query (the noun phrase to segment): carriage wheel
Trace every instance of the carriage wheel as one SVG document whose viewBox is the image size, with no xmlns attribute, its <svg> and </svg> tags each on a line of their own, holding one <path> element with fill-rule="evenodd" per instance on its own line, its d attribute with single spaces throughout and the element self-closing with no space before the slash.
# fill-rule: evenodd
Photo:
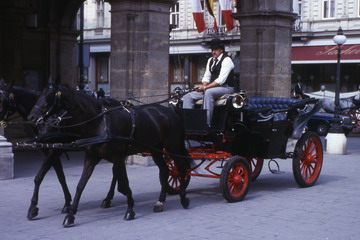
<svg viewBox="0 0 360 240">
<path fill-rule="evenodd" d="M 262 170 L 264 159 L 262 158 L 257 158 L 259 157 L 254 158 L 248 157 L 247 160 L 251 168 L 251 181 L 255 181 L 257 179 L 260 174 Z"/>
<path fill-rule="evenodd" d="M 304 133 L 297 143 L 295 147 L 294 155 L 293 160 L 293 171 L 294 177 L 297 183 L 302 187 L 309 187 L 315 184 L 320 174 L 322 166 L 323 160 L 323 150 L 321 141 L 317 134 L 309 131 Z"/>
<path fill-rule="evenodd" d="M 220 180 L 220 189 L 224 198 L 230 202 L 236 202 L 241 201 L 245 197 L 247 193 L 249 188 L 250 178 L 251 173 L 250 168 L 248 161 L 244 158 L 239 156 L 234 156 L 227 161 L 222 170 Z"/>
<path fill-rule="evenodd" d="M 169 169 L 169 177 L 167 182 L 166 183 L 166 192 L 171 195 L 174 195 L 179 194 L 180 186 L 180 177 L 179 172 L 173 159 L 169 158 L 166 163 L 166 164 Z M 190 180 L 190 175 L 187 174 L 185 178 L 185 187 L 186 189 L 189 184 Z"/>
</svg>

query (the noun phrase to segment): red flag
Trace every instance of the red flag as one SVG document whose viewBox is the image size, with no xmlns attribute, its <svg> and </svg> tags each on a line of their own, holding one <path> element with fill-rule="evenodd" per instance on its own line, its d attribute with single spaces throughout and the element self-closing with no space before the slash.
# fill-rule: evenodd
<svg viewBox="0 0 360 240">
<path fill-rule="evenodd" d="M 206 28 L 206 23 L 205 25 L 203 10 L 201 6 L 200 0 L 191 0 L 191 4 L 193 16 L 197 29 L 199 33 L 203 32 Z"/>
<path fill-rule="evenodd" d="M 230 31 L 234 28 L 234 20 L 231 15 L 232 13 L 231 5 L 229 0 L 219 0 L 220 6 L 222 13 L 223 18 L 224 18 L 227 30 Z"/>
</svg>

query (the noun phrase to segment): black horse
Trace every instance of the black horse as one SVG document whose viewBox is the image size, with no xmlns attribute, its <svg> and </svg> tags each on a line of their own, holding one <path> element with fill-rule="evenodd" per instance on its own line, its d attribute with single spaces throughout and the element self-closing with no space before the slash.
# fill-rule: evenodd
<svg viewBox="0 0 360 240">
<path fill-rule="evenodd" d="M 185 181 L 187 169 L 191 167 L 192 161 L 185 147 L 183 125 L 181 117 L 174 108 L 165 107 L 157 104 L 145 105 L 130 107 L 121 107 L 105 108 L 102 101 L 88 96 L 82 92 L 60 85 L 51 85 L 42 92 L 28 119 L 36 122 L 45 120 L 48 115 L 61 109 L 66 110 L 77 122 L 83 141 L 87 143 L 85 161 L 83 172 L 78 184 L 73 202 L 69 212 L 63 222 L 64 227 L 73 226 L 81 195 L 95 167 L 101 159 L 105 159 L 113 163 L 115 169 L 114 173 L 118 179 L 118 190 L 128 198 L 128 207 L 124 219 L 129 220 L 134 219 L 135 215 L 133 210 L 134 202 L 128 180 L 125 163 L 126 156 L 144 152 L 150 152 L 154 161 L 159 168 L 160 176 L 161 190 L 158 202 L 154 205 L 154 211 L 162 211 L 166 196 L 166 189 L 169 171 L 164 158 L 165 151 L 168 156 L 174 160 L 180 175 L 180 188 L 179 193 L 183 207 L 188 208 L 189 200 L 186 196 L 186 186 Z"/>
<path fill-rule="evenodd" d="M 53 167 L 60 183 L 64 194 L 65 202 L 61 212 L 64 213 L 68 213 L 72 198 L 67 185 L 65 176 L 60 158 L 64 151 L 59 149 L 43 149 L 45 156 L 44 160 L 34 179 L 34 190 L 27 216 L 30 221 L 37 216 L 39 211 L 38 204 L 40 186 L 45 176 L 52 166 Z M 38 93 L 19 87 L 6 86 L 4 83 L 0 83 L 0 109 L 1 107 L 0 116 L 0 121 L 6 125 L 9 118 L 16 112 L 18 112 L 22 118 L 26 120 L 32 108 L 34 107 L 38 97 Z M 38 135 L 37 141 L 42 142 L 69 142 L 79 138 L 79 134 L 77 133 L 76 128 L 69 129 L 71 133 L 58 129 L 47 127 L 37 128 L 32 124 L 34 133 Z M 117 178 L 113 178 L 108 194 L 102 203 L 102 207 L 106 208 L 110 207 L 114 194 L 115 187 Z M 62 124 L 71 124 L 73 120 L 65 117 Z"/>
</svg>

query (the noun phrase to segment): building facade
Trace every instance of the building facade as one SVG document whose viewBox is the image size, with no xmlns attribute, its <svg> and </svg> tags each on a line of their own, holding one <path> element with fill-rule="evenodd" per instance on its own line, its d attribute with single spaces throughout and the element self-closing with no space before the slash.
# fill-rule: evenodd
<svg viewBox="0 0 360 240">
<path fill-rule="evenodd" d="M 348 39 L 343 48 L 341 64 L 341 88 L 343 92 L 358 90 L 360 82 L 360 0 L 293 0 L 293 11 L 298 14 L 298 18 L 294 23 L 292 38 L 292 73 L 291 82 L 293 87 L 300 80 L 306 92 L 318 91 L 322 85 L 328 90 L 334 90 L 335 86 L 336 62 L 336 46 L 332 39 L 340 27 Z M 170 43 L 169 68 L 169 92 L 176 87 L 191 88 L 199 84 L 205 69 L 206 61 L 210 54 L 207 43 L 214 37 L 218 37 L 225 42 L 225 49 L 233 59 L 235 63 L 235 77 L 237 77 L 241 67 L 239 55 L 240 50 L 240 34 L 238 21 L 234 20 L 235 28 L 228 32 L 221 12 L 219 1 L 215 0 L 213 6 L 214 17 L 209 13 L 203 0 L 200 1 L 203 12 L 206 28 L 203 32 L 199 33 L 195 24 L 190 0 L 179 0 L 170 9 L 170 20 L 169 39 Z M 85 43 L 89 45 L 90 55 L 90 64 L 86 71 L 86 79 L 90 90 L 98 90 L 102 87 L 109 95 L 110 70 L 110 5 L 102 0 L 87 0 L 84 5 L 85 11 L 85 27 L 84 31 Z M 236 1 L 230 0 L 232 12 L 236 12 Z M 215 16 L 218 29 L 214 31 L 214 18 Z"/>
<path fill-rule="evenodd" d="M 344 92 L 358 90 L 360 82 L 360 0 L 297 0 L 297 10 L 300 18 L 296 21 L 293 35 L 292 62 L 292 82 L 301 81 L 306 92 L 318 91 L 322 85 L 328 90 L 334 91 L 335 87 L 336 69 L 337 53 L 335 44 L 332 39 L 340 27 L 341 27 L 347 39 L 346 43 L 342 46 L 341 67 L 341 91 Z"/>
<path fill-rule="evenodd" d="M 107 96 L 110 92 L 110 49 L 111 27 L 111 12 L 110 14 L 111 7 L 109 3 L 102 0 L 88 0 L 84 2 L 84 43 L 85 55 L 88 60 L 84 67 L 84 77 L 85 87 L 93 91 L 98 91 L 101 87 Z M 80 26 L 80 11 L 78 14 L 78 26 Z"/>
</svg>

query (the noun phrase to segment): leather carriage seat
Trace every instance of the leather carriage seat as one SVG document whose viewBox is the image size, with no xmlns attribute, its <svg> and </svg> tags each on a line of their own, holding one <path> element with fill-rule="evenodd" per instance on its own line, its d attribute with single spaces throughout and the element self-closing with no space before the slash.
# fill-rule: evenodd
<svg viewBox="0 0 360 240">
<path fill-rule="evenodd" d="M 239 95 L 239 93 L 235 93 L 233 94 L 226 94 L 222 96 L 215 101 L 215 106 L 225 106 L 227 102 L 227 99 L 231 96 Z M 201 99 L 195 102 L 196 105 L 202 105 L 203 103 L 203 99 Z"/>
<path fill-rule="evenodd" d="M 273 109 L 274 110 L 286 110 L 288 109 L 290 104 L 297 102 L 299 100 L 291 98 L 271 97 L 253 97 L 246 100 L 248 100 L 247 104 L 244 109 L 250 110 L 255 109 L 257 109 L 269 107 Z M 285 120 L 287 116 L 287 112 L 281 112 L 279 113 L 275 113 L 274 116 L 274 121 Z"/>
<path fill-rule="evenodd" d="M 257 108 L 270 107 L 274 109 L 275 110 L 279 110 L 288 109 L 289 105 L 298 101 L 297 99 L 290 98 L 270 97 L 251 97 L 253 98 L 248 98 L 248 103 L 247 108 L 252 109 Z"/>
</svg>

